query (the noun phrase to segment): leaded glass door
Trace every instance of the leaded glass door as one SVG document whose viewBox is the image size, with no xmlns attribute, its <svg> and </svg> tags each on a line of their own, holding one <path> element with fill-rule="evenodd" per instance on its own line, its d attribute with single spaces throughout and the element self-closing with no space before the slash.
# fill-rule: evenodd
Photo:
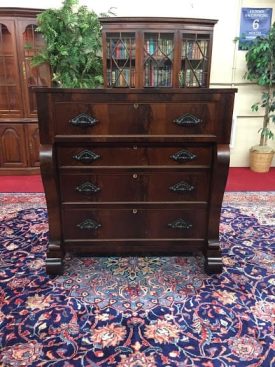
<svg viewBox="0 0 275 367">
<path fill-rule="evenodd" d="M 144 36 L 144 87 L 171 87 L 172 85 L 173 62 L 174 56 L 174 33 L 145 33 Z"/>
<path fill-rule="evenodd" d="M 135 33 L 118 32 L 116 33 L 108 33 L 106 38 L 107 44 L 107 81 L 108 87 L 130 87 L 134 88 L 136 83 L 135 77 L 136 57 L 135 51 L 136 47 L 135 38 Z"/>
<path fill-rule="evenodd" d="M 179 83 L 181 87 L 204 87 L 208 86 L 209 80 L 209 50 L 210 34 L 182 34 L 181 57 L 181 70 L 179 74 Z"/>
</svg>

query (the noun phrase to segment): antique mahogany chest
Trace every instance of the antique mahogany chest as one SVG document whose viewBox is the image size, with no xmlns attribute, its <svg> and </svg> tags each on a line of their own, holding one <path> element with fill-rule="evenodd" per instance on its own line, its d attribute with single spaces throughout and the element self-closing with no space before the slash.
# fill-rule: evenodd
<svg viewBox="0 0 275 367">
<path fill-rule="evenodd" d="M 62 273 L 65 252 L 94 255 L 169 255 L 202 252 L 205 257 L 205 268 L 208 273 L 221 272 L 222 264 L 219 243 L 219 229 L 220 213 L 229 165 L 229 145 L 235 89 L 155 89 L 80 89 L 36 88 L 41 148 L 40 155 L 42 176 L 45 189 L 49 220 L 49 244 L 47 258 L 47 272 L 53 274 Z"/>
</svg>

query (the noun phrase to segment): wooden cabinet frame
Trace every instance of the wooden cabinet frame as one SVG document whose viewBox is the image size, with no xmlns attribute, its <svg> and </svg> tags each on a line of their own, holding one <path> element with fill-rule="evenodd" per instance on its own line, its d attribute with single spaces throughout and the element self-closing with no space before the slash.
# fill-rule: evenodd
<svg viewBox="0 0 275 367">
<path fill-rule="evenodd" d="M 43 9 L 5 8 L 0 8 L 0 136 L 2 143 L 2 158 L 0 162 L 0 174 L 20 174 L 39 173 L 38 165 L 39 136 L 38 131 L 34 132 L 38 127 L 35 95 L 32 89 L 33 86 L 50 86 L 51 82 L 49 66 L 45 65 L 35 68 L 31 67 L 31 57 L 35 53 L 43 46 L 42 36 L 35 32 L 36 24 L 36 17 Z M 16 148 L 18 143 L 20 148 Z"/>
</svg>

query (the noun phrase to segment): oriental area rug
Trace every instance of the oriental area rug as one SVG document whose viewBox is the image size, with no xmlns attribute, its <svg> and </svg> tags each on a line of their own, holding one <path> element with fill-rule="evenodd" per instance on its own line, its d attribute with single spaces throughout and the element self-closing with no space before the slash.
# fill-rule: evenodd
<svg viewBox="0 0 275 367">
<path fill-rule="evenodd" d="M 45 272 L 45 258 L 48 226 L 44 194 L 33 194 L 7 193 L 0 196 L 0 366 L 31 367 L 71 367 L 75 366 L 130 367 L 267 367 L 275 365 L 275 344 L 274 335 L 275 313 L 275 212 L 275 192 L 227 192 L 224 198 L 220 228 L 220 239 L 223 257 L 224 269 L 223 274 L 208 276 L 204 273 L 202 257 L 81 257 L 67 256 L 64 275 L 50 278 Z"/>
</svg>

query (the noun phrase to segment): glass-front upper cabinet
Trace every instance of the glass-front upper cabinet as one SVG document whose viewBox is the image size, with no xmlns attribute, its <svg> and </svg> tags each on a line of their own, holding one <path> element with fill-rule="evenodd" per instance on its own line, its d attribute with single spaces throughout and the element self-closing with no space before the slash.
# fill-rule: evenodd
<svg viewBox="0 0 275 367">
<path fill-rule="evenodd" d="M 106 17 L 100 19 L 102 27 L 102 38 L 104 86 L 110 88 L 122 87 L 127 88 L 172 88 L 209 87 L 213 30 L 216 20 L 177 18 Z"/>
</svg>

